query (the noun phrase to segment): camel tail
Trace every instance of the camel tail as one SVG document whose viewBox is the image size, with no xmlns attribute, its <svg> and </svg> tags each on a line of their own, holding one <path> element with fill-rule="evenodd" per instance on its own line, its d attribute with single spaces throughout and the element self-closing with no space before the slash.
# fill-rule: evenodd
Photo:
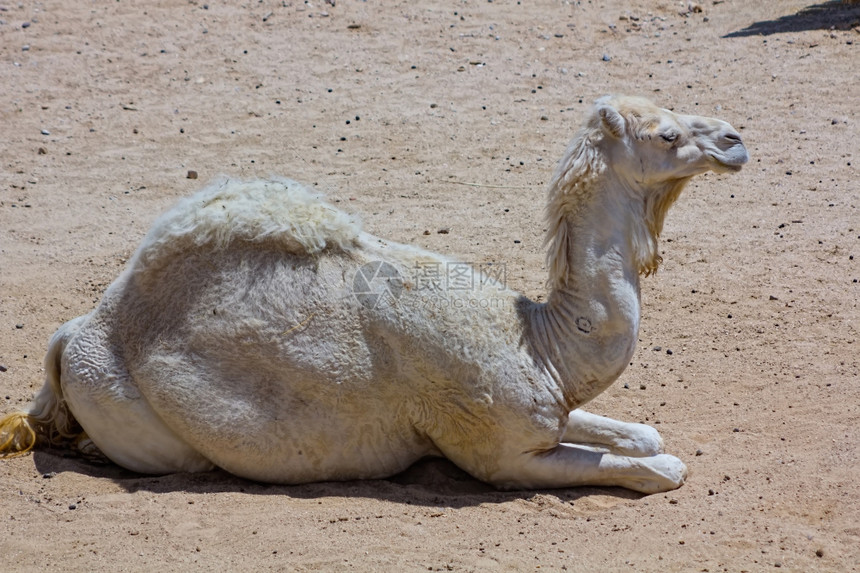
<svg viewBox="0 0 860 573">
<path fill-rule="evenodd" d="M 69 409 L 64 398 L 61 383 L 61 357 L 68 341 L 77 331 L 85 317 L 81 317 L 63 325 L 51 338 L 45 361 L 46 379 L 44 385 L 26 409 L 7 414 L 0 419 L 0 458 L 13 457 L 26 454 L 38 446 L 67 446 L 81 436 L 82 430 Z"/>
</svg>

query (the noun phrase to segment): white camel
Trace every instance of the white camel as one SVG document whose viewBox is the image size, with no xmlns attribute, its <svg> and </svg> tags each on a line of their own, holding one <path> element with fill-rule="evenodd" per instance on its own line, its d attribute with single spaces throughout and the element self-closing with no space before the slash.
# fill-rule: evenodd
<svg viewBox="0 0 860 573">
<path fill-rule="evenodd" d="M 219 468 L 245 478 L 282 484 L 390 477 L 424 456 L 444 456 L 478 479 L 501 488 L 551 488 L 584 485 L 619 486 L 650 494 L 680 487 L 687 469 L 678 458 L 663 453 L 663 441 L 654 428 L 600 417 L 577 409 L 611 385 L 631 359 L 640 321 L 640 275 L 654 273 L 660 261 L 657 242 L 667 210 L 692 176 L 708 171 L 738 171 L 749 158 L 736 130 L 721 120 L 672 113 L 638 97 L 608 96 L 597 101 L 584 127 L 569 146 L 551 181 L 547 207 L 549 292 L 546 304 L 530 301 L 491 276 L 440 255 L 383 240 L 362 231 L 353 220 L 292 181 L 219 182 L 182 201 L 157 220 L 128 265 L 93 312 L 64 324 L 51 340 L 46 359 L 46 383 L 27 410 L 0 419 L 0 452 L 9 456 L 42 445 L 74 445 L 134 471 L 156 474 Z"/>
</svg>

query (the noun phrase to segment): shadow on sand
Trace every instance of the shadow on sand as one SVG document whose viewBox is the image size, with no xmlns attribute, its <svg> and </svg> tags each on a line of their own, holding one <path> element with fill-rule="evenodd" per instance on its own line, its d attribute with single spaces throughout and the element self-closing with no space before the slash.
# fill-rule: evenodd
<svg viewBox="0 0 860 573">
<path fill-rule="evenodd" d="M 182 473 L 157 476 L 138 474 L 109 463 L 96 464 L 64 451 L 47 450 L 34 453 L 34 463 L 39 473 L 46 477 L 65 472 L 72 472 L 102 479 L 109 479 L 130 493 L 141 491 L 162 494 L 175 492 L 196 493 L 218 493 L 227 492 L 257 495 L 278 495 L 302 499 L 320 499 L 328 497 L 367 498 L 419 506 L 460 508 L 488 503 L 500 503 L 518 500 L 527 500 L 540 493 L 548 493 L 550 490 L 500 491 L 475 479 L 446 459 L 430 458 L 420 461 L 401 473 L 388 479 L 338 482 L 323 482 L 289 486 L 264 484 L 239 478 L 221 470 L 201 473 Z M 567 503 L 595 495 L 611 496 L 620 499 L 641 499 L 644 495 L 621 488 L 580 487 L 551 490 L 552 495 Z"/>
<path fill-rule="evenodd" d="M 809 6 L 793 14 L 785 16 L 775 20 L 756 22 L 741 30 L 726 34 L 724 38 L 742 37 L 759 35 L 766 36 L 783 33 L 800 32 L 814 30 L 826 30 L 833 29 L 846 30 L 860 25 L 860 2 L 844 2 L 840 0 L 833 0 Z"/>
</svg>

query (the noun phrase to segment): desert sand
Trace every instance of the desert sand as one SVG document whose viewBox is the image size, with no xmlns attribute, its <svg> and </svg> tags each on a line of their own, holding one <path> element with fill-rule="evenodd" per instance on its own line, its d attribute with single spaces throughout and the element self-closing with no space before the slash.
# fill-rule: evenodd
<svg viewBox="0 0 860 573">
<path fill-rule="evenodd" d="M 860 5 L 837 2 L 709 0 L 471 1 L 415 2 L 260 0 L 240 3 L 197 0 L 0 1 L 0 413 L 21 408 L 42 385 L 46 341 L 62 322 L 90 311 L 125 264 L 156 215 L 215 177 L 287 176 L 313 186 L 379 236 L 440 251 L 467 263 L 503 263 L 508 285 L 535 299 L 544 295 L 543 204 L 550 173 L 592 101 L 606 93 L 642 94 L 673 110 L 722 118 L 741 130 L 752 161 L 738 174 L 695 178 L 668 216 L 662 242 L 663 268 L 643 282 L 643 318 L 636 358 L 615 385 L 586 407 L 593 412 L 654 425 L 691 470 L 687 483 L 675 492 L 646 496 L 611 487 L 498 493 L 442 460 L 422 462 L 394 479 L 285 487 L 251 483 L 223 472 L 147 477 L 52 450 L 0 462 L 0 569 L 7 571 L 333 571 L 770 571 L 855 571 L 860 569 L 860 156 Z"/>
</svg>

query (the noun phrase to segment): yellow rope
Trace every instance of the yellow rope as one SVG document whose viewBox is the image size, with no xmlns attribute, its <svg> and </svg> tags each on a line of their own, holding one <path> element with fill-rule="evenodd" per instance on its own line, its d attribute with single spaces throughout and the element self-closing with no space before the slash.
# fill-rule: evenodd
<svg viewBox="0 0 860 573">
<path fill-rule="evenodd" d="M 37 441 L 37 436 L 35 430 L 33 429 L 30 416 L 24 412 L 13 412 L 0 419 L 0 458 L 9 458 L 24 455 L 33 449 Z"/>
</svg>

